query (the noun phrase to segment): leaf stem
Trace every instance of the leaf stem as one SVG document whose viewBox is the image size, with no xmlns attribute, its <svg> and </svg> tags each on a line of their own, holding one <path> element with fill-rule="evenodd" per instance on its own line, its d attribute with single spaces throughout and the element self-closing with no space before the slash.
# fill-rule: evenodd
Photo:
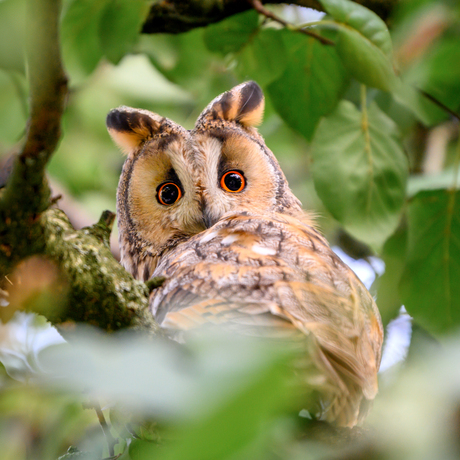
<svg viewBox="0 0 460 460">
<path fill-rule="evenodd" d="M 109 456 L 112 457 L 114 456 L 114 446 L 116 442 L 115 438 L 114 438 L 110 432 L 110 428 L 105 418 L 101 408 L 100 404 L 94 401 L 92 405 L 95 411 L 106 440 L 108 448 Z"/>
<path fill-rule="evenodd" d="M 459 123 L 458 137 L 456 146 L 456 150 L 453 169 L 454 173 L 453 183 L 451 188 L 454 193 L 457 189 L 458 183 L 458 178 L 460 163 L 460 125 Z"/>
<path fill-rule="evenodd" d="M 367 102 L 366 93 L 367 89 L 365 84 L 361 84 L 360 89 L 360 97 L 362 117 L 361 126 L 364 135 L 365 143 L 365 150 L 368 162 L 368 170 L 370 183 L 369 192 L 367 198 L 366 208 L 367 212 L 370 212 L 371 204 L 373 180 L 373 163 L 371 145 L 369 129 L 369 124 L 367 108 Z"/>
<path fill-rule="evenodd" d="M 260 0 L 247 0 L 250 5 L 260 14 L 282 25 L 290 30 L 294 30 L 314 38 L 319 41 L 324 45 L 335 45 L 334 42 L 318 34 L 307 29 L 297 27 L 281 18 L 265 8 Z"/>
</svg>

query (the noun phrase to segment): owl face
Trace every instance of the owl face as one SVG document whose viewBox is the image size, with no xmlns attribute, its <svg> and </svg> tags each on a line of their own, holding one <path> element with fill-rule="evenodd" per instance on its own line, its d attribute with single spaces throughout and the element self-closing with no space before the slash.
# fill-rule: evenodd
<svg viewBox="0 0 460 460">
<path fill-rule="evenodd" d="M 114 140 L 128 155 L 123 168 L 117 195 L 117 207 L 122 263 L 136 278 L 145 280 L 150 277 L 161 257 L 181 242 L 217 223 L 222 217 L 232 213 L 267 213 L 274 212 L 290 214 L 300 218 L 304 216 L 299 202 L 292 193 L 276 159 L 254 127 L 262 118 L 264 103 L 262 91 L 255 82 L 246 82 L 215 98 L 202 113 L 198 119 L 194 130 L 188 131 L 170 120 L 148 111 L 123 107 L 111 111 L 107 118 L 108 130 Z"/>
</svg>

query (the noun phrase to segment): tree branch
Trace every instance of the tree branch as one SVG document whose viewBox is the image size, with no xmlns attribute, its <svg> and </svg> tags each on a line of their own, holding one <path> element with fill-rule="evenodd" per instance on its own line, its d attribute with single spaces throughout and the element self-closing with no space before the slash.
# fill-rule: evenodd
<svg viewBox="0 0 460 460">
<path fill-rule="evenodd" d="M 56 147 L 61 134 L 61 122 L 68 90 L 67 83 L 61 60 L 59 44 L 59 21 L 61 6 L 60 0 L 27 0 L 27 29 L 29 33 L 27 44 L 27 58 L 29 73 L 31 110 L 25 143 L 14 163 L 11 174 L 0 197 L 0 282 L 23 259 L 32 255 L 43 255 L 57 264 L 68 282 L 68 298 L 63 309 L 47 311 L 47 319 L 55 324 L 67 321 L 80 321 L 95 325 L 107 331 L 128 327 L 140 328 L 153 332 L 159 330 L 148 308 L 149 289 L 145 284 L 135 280 L 118 263 L 111 255 L 108 241 L 115 214 L 104 212 L 98 224 L 76 231 L 62 211 L 51 209 L 50 192 L 45 176 L 45 167 Z"/>
<path fill-rule="evenodd" d="M 247 0 L 254 9 L 260 14 L 276 22 L 277 22 L 285 27 L 289 27 L 292 26 L 288 22 L 277 16 L 268 10 L 264 7 L 261 1 L 257 0 Z M 312 37 L 316 39 L 325 45 L 334 45 L 334 42 L 326 38 L 319 35 L 314 32 L 307 29 L 302 29 L 298 28 L 297 31 L 304 34 Z"/>
<path fill-rule="evenodd" d="M 198 0 L 164 0 L 153 4 L 143 27 L 142 32 L 147 34 L 160 33 L 182 33 L 199 27 L 203 27 L 222 20 L 235 14 L 246 11 L 252 7 L 246 0 L 210 0 L 206 1 Z M 386 21 L 398 0 L 357 0 L 357 2 L 365 6 L 373 11 Z M 261 1 L 264 4 L 281 4 L 285 3 L 312 8 L 322 11 L 321 4 L 316 0 L 301 0 L 284 2 L 275 0 Z"/>
</svg>

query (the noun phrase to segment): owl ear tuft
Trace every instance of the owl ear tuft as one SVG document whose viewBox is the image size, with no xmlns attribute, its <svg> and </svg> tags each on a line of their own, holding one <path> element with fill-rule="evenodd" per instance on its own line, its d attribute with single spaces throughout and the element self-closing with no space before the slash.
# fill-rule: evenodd
<svg viewBox="0 0 460 460">
<path fill-rule="evenodd" d="M 264 107 L 264 96 L 262 91 L 258 84 L 253 81 L 249 81 L 237 86 L 214 99 L 202 113 L 197 122 L 197 126 L 207 121 L 219 119 L 237 122 L 246 127 L 250 127 L 255 126 L 261 123 L 263 117 Z"/>
<path fill-rule="evenodd" d="M 110 135 L 114 141 L 121 149 L 124 153 L 128 154 L 134 151 L 144 142 L 152 138 L 155 134 L 159 132 L 161 124 L 161 117 L 149 111 L 122 106 L 118 108 L 111 110 L 107 116 L 106 123 L 107 128 Z"/>
</svg>

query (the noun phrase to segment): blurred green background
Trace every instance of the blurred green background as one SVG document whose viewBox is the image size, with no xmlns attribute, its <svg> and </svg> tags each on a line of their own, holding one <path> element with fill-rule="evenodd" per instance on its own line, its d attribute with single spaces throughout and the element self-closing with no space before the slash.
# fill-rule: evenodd
<svg viewBox="0 0 460 460">
<path fill-rule="evenodd" d="M 351 433 L 313 424 L 294 410 L 282 363 L 289 359 L 289 352 L 251 342 L 235 343 L 228 337 L 205 337 L 182 348 L 170 343 L 146 341 L 134 335 L 106 337 L 96 331 L 78 327 L 72 334 L 73 347 L 68 347 L 42 317 L 18 313 L 0 329 L 0 459 L 108 458 L 111 444 L 120 459 L 359 459 L 452 459 L 460 457 L 460 345 L 458 335 L 460 320 L 460 197 L 457 190 L 460 155 L 458 116 L 460 109 L 460 5 L 458 1 L 407 0 L 396 4 L 386 25 L 372 13 L 344 0 L 321 2 L 328 15 L 296 6 L 270 6 L 270 10 L 297 27 L 306 23 L 337 44 L 332 48 L 249 11 L 183 34 L 138 34 L 151 3 L 143 0 L 65 0 L 61 20 L 63 61 L 70 80 L 70 93 L 63 123 L 63 137 L 48 169 L 53 191 L 64 195 L 60 203 L 76 227 L 94 223 L 104 209 L 115 210 L 115 194 L 123 160 L 106 131 L 105 118 L 110 109 L 122 105 L 149 109 L 191 129 L 201 110 L 217 95 L 250 78 L 260 83 L 266 96 L 266 111 L 260 131 L 279 160 L 293 190 L 307 210 L 317 213 L 320 227 L 331 243 L 357 259 L 370 281 L 385 324 L 396 318 L 387 335 L 395 337 L 386 347 L 390 357 L 381 376 L 381 391 L 365 428 Z M 24 60 L 25 0 L 0 0 L 0 162 L 20 149 L 28 115 L 27 67 Z M 399 310 L 403 303 L 414 320 L 409 357 L 403 364 L 411 334 L 411 319 Z M 369 173 L 365 142 L 369 142 L 375 171 Z M 103 435 L 101 414 L 110 426 L 111 435 Z M 369 208 L 359 198 L 368 191 L 372 199 Z M 3 290 L 0 309 L 9 303 Z M 70 445 L 78 448 L 65 454 Z"/>
</svg>

